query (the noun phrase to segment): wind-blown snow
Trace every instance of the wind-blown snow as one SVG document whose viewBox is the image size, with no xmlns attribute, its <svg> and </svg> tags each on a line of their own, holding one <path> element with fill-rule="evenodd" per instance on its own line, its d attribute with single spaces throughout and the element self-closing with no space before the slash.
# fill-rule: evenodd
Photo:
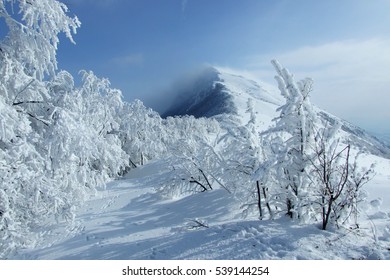
<svg viewBox="0 0 390 280">
<path fill-rule="evenodd" d="M 178 88 L 177 98 L 175 102 L 172 106 L 164 115 L 183 115 L 187 114 L 199 117 L 210 117 L 222 114 L 233 114 L 239 116 L 246 116 L 245 111 L 247 108 L 248 99 L 254 99 L 259 110 L 260 116 L 266 118 L 263 122 L 267 121 L 271 117 L 276 116 L 276 108 L 282 103 L 276 88 L 261 82 L 252 80 L 242 76 L 228 73 L 213 67 L 208 67 L 185 86 Z"/>
</svg>

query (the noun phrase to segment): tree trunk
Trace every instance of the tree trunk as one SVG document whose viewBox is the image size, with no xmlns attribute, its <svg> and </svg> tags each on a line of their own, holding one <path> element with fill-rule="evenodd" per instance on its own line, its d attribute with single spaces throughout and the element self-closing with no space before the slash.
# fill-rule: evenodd
<svg viewBox="0 0 390 280">
<path fill-rule="evenodd" d="M 328 203 L 327 208 L 325 215 L 325 217 L 323 217 L 323 221 L 322 230 L 326 230 L 329 220 L 332 208 L 332 205 L 334 200 L 333 195 L 332 195 Z M 323 214 L 325 211 L 325 206 L 322 207 L 324 207 L 323 210 Z"/>
<path fill-rule="evenodd" d="M 269 202 L 267 201 L 266 188 L 265 189 L 264 184 L 262 187 L 264 199 L 265 199 L 267 208 L 269 212 L 271 219 L 273 216 L 273 215 Z"/>
<path fill-rule="evenodd" d="M 261 194 L 259 181 L 256 181 L 257 192 L 258 196 L 258 205 L 260 217 L 261 220 L 263 217 L 261 202 Z"/>
<path fill-rule="evenodd" d="M 286 212 L 287 216 L 290 216 L 288 217 L 293 218 L 293 210 L 292 212 L 293 207 L 292 202 L 288 197 L 286 201 L 287 209 L 287 214 Z"/>
</svg>

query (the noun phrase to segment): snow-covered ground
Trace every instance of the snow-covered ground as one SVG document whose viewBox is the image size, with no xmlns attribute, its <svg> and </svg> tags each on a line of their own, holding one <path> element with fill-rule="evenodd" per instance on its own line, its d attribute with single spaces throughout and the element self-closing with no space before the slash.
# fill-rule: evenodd
<svg viewBox="0 0 390 280">
<path fill-rule="evenodd" d="M 280 219 L 260 221 L 256 215 L 244 218 L 238 201 L 224 189 L 213 186 L 213 190 L 172 199 L 162 197 L 157 189 L 170 179 L 170 173 L 164 160 L 158 160 L 133 170 L 124 177 L 108 184 L 106 188 L 90 199 L 78 210 L 75 221 L 70 225 L 65 223 L 57 224 L 48 222 L 47 227 L 39 232 L 43 232 L 41 242 L 34 248 L 20 250 L 12 258 L 19 259 L 226 259 L 390 259 L 390 160 L 372 155 L 367 155 L 360 158 L 360 163 L 368 167 L 376 161 L 376 175 L 365 187 L 369 195 L 366 206 L 362 208 L 359 228 L 343 228 L 324 231 L 320 229 L 320 224 L 301 224 L 285 217 Z M 202 90 L 195 89 L 193 106 L 206 95 L 207 90 L 216 95 L 215 104 L 220 103 L 221 92 L 214 92 L 215 83 L 221 84 L 220 91 L 229 96 L 231 108 L 225 108 L 227 114 L 231 114 L 244 126 L 252 117 L 247 107 L 251 107 L 255 116 L 255 129 L 260 132 L 268 128 L 272 120 L 279 114 L 275 111 L 282 102 L 277 89 L 264 83 L 214 69 L 201 80 Z M 359 129 L 355 131 L 344 123 L 349 130 L 340 132 L 340 137 L 347 138 L 352 132 L 360 142 L 354 144 L 370 148 L 377 144 Z M 328 114 L 328 118 L 337 119 Z"/>
<path fill-rule="evenodd" d="M 162 161 L 150 163 L 140 168 L 132 170 L 126 177 L 108 184 L 106 189 L 85 203 L 79 212 L 74 224 L 70 226 L 60 225 L 49 226 L 41 243 L 37 248 L 21 250 L 14 258 L 19 259 L 290 259 L 390 259 L 390 160 L 376 158 L 378 162 L 377 175 L 366 187 L 370 194 L 367 207 L 362 215 L 359 229 L 345 229 L 322 231 L 315 225 L 300 224 L 285 218 L 275 220 L 259 221 L 255 217 L 244 219 L 233 198 L 223 188 L 175 199 L 164 199 L 155 191 L 155 187 L 165 178 L 166 170 Z"/>
</svg>

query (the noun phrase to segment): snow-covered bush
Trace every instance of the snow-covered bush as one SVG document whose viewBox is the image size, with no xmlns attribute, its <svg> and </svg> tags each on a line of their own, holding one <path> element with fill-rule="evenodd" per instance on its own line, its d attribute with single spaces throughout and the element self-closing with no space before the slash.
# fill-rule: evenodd
<svg viewBox="0 0 390 280">
<path fill-rule="evenodd" d="M 136 100 L 133 102 L 124 104 L 121 113 L 119 120 L 119 131 L 118 135 L 122 144 L 122 148 L 129 157 L 129 167 L 134 168 L 145 163 L 149 160 L 154 159 L 166 153 L 169 142 L 169 138 L 173 137 L 164 125 L 164 121 L 157 112 L 145 107 L 141 101 Z"/>
<path fill-rule="evenodd" d="M 352 220 L 356 225 L 359 212 L 359 203 L 365 198 L 361 187 L 372 177 L 373 167 L 365 169 L 358 168 L 358 158 L 352 159 L 351 152 L 351 146 L 348 142 L 344 143 L 340 137 L 340 127 L 336 124 L 331 125 L 325 121 L 320 121 L 309 99 L 309 94 L 312 88 L 312 81 L 308 79 L 296 83 L 292 75 L 276 61 L 272 61 L 277 73 L 276 79 L 282 94 L 286 98 L 286 103 L 278 109 L 280 116 L 275 119 L 275 125 L 263 133 L 262 143 L 265 161 L 256 172 L 262 186 L 268 185 L 267 189 L 272 200 L 270 205 L 277 209 L 283 209 L 290 217 L 310 222 L 322 221 L 322 229 L 326 229 L 329 224 L 340 225 Z"/>
<path fill-rule="evenodd" d="M 317 212 L 321 213 L 322 229 L 326 230 L 329 224 L 338 226 L 350 222 L 357 226 L 359 225 L 357 220 L 360 210 L 360 203 L 365 200 L 366 194 L 362 188 L 372 177 L 374 170 L 373 164 L 369 169 L 360 168 L 358 165 L 360 152 L 358 152 L 354 158 L 351 154 L 351 144 L 347 143 L 343 145 L 338 134 L 340 131 L 340 125 L 329 126 L 326 122 L 318 130 L 312 148 L 313 152 L 310 160 L 312 173 L 310 177 L 315 185 L 317 194 L 312 201 Z"/>
<path fill-rule="evenodd" d="M 215 120 L 204 118 L 197 119 L 192 116 L 185 116 L 183 117 L 168 118 L 163 122 L 166 130 L 169 133 L 164 141 L 167 151 L 167 165 L 172 169 L 171 176 L 167 182 L 160 186 L 159 191 L 169 197 L 174 197 L 197 192 L 201 192 L 213 189 L 214 182 L 219 182 L 216 170 L 218 157 L 215 153 L 214 148 L 216 138 L 220 129 L 218 124 Z"/>
</svg>

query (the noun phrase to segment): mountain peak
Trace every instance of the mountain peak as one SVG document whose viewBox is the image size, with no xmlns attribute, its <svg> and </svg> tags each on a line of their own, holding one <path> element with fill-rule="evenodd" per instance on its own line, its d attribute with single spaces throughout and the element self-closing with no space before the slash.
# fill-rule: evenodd
<svg viewBox="0 0 390 280">
<path fill-rule="evenodd" d="M 241 109 L 246 110 L 246 106 L 248 99 L 254 99 L 262 103 L 268 103 L 273 107 L 282 104 L 276 89 L 271 86 L 264 86 L 267 84 L 258 82 L 236 73 L 232 73 L 225 69 L 211 66 L 205 68 L 194 76 L 183 86 L 178 88 L 175 93 L 176 98 L 173 104 L 162 116 L 187 115 L 192 115 L 196 117 L 211 117 L 224 114 L 236 115 L 241 116 Z M 270 93 L 269 88 L 272 89 Z"/>
</svg>

